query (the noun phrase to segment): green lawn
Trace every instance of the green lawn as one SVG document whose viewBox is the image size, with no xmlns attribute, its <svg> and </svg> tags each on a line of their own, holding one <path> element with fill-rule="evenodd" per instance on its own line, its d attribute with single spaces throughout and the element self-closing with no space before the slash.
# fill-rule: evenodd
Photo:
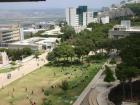
<svg viewBox="0 0 140 105">
<path fill-rule="evenodd" d="M 71 105 L 69 104 L 75 101 L 76 99 L 91 80 L 97 72 L 103 63 L 102 61 L 102 63 L 94 64 L 93 64 L 86 68 L 81 66 L 76 66 L 64 67 L 63 71 L 62 68 L 63 67 L 57 67 L 45 66 L 35 71 L 16 81 L 12 83 L 3 89 L 0 90 L 0 105 L 31 105 L 29 101 L 29 99 L 36 102 L 37 105 L 42 105 L 43 100 L 47 98 L 48 100 L 52 100 L 53 105 Z M 69 84 L 69 90 L 65 92 L 59 87 L 59 86 L 63 80 L 67 80 Z M 43 91 L 41 90 L 47 90 L 49 94 L 48 96 L 45 96 Z M 51 86 L 53 86 L 56 88 L 51 88 Z"/>
<path fill-rule="evenodd" d="M 12 67 L 8 67 L 0 69 L 0 73 L 6 73 L 14 70 L 19 66 L 10 66 Z"/>
</svg>

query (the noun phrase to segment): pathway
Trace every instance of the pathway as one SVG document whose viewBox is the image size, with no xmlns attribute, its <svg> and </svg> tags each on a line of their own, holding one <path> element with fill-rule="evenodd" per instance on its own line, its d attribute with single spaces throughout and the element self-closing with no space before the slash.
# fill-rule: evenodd
<svg viewBox="0 0 140 105">
<path fill-rule="evenodd" d="M 1 73 L 0 76 L 0 88 L 1 88 L 20 78 L 30 73 L 44 65 L 48 63 L 48 60 L 47 62 L 46 57 L 48 53 L 46 53 L 48 52 L 44 53 L 41 55 L 40 55 L 38 60 L 35 59 L 37 58 L 34 58 L 30 60 L 23 63 L 22 62 L 22 66 L 21 67 L 16 69 L 16 70 L 6 73 Z M 7 77 L 10 73 L 11 77 L 9 80 Z"/>
</svg>

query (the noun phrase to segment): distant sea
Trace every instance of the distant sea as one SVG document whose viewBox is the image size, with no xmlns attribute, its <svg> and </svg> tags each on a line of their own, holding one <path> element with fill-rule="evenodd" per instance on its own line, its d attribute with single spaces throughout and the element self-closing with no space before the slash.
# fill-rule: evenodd
<svg viewBox="0 0 140 105">
<path fill-rule="evenodd" d="M 65 9 L 38 9 L 40 10 L 34 9 L 25 10 L 27 9 L 23 10 L 0 10 L 0 24 L 14 24 L 12 23 L 24 24 L 41 22 L 56 21 L 64 20 L 65 18 Z"/>
</svg>

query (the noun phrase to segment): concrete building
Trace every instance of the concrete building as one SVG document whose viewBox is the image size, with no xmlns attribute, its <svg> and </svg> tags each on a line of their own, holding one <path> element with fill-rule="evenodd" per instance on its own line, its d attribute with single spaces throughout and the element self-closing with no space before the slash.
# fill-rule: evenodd
<svg viewBox="0 0 140 105">
<path fill-rule="evenodd" d="M 13 49 L 23 49 L 21 48 L 27 47 L 31 48 L 33 50 L 45 50 L 50 51 L 58 44 L 56 43 L 60 41 L 60 38 L 48 38 L 38 37 L 34 37 L 29 39 L 28 39 L 20 41 L 19 41 L 12 43 L 8 44 L 8 48 Z"/>
<path fill-rule="evenodd" d="M 79 28 L 83 26 L 87 26 L 89 23 L 93 22 L 93 12 L 89 12 L 87 6 L 80 6 L 77 8 L 67 8 L 66 11 L 66 20 L 67 24 L 74 27 L 78 27 Z"/>
<path fill-rule="evenodd" d="M 93 18 L 93 12 L 84 12 L 83 15 L 83 26 L 86 26 L 90 23 L 94 21 Z"/>
<path fill-rule="evenodd" d="M 128 20 L 124 20 L 126 21 L 121 21 L 121 24 L 120 25 L 116 25 L 110 30 L 109 31 L 109 38 L 116 39 L 118 39 L 123 38 L 127 36 L 136 34 L 140 34 L 140 26 L 131 26 L 131 22 Z"/>
<path fill-rule="evenodd" d="M 7 43 L 11 43 L 17 41 L 19 41 L 21 38 L 20 34 L 22 33 L 19 25 L 0 25 L 0 46 L 6 46 Z"/>
</svg>

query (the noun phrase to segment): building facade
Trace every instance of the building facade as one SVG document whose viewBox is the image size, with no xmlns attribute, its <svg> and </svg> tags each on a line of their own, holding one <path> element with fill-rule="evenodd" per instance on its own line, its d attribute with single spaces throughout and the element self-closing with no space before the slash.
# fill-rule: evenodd
<svg viewBox="0 0 140 105">
<path fill-rule="evenodd" d="M 21 38 L 20 33 L 21 35 L 21 30 L 19 26 L 20 25 L 1 25 L 0 28 L 0 46 L 6 46 L 7 43 L 11 43 L 17 41 L 19 41 Z"/>
<path fill-rule="evenodd" d="M 74 27 L 79 25 L 79 20 L 78 16 L 76 12 L 76 8 L 67 8 L 66 11 L 66 21 L 68 25 L 73 26 L 74 26 Z"/>
<path fill-rule="evenodd" d="M 126 37 L 130 35 L 140 34 L 140 26 L 133 26 L 132 28 L 131 23 L 131 22 L 127 20 L 123 21 L 121 21 L 121 25 L 116 25 L 110 30 L 109 31 L 109 38 L 114 39 L 118 39 Z"/>
</svg>

